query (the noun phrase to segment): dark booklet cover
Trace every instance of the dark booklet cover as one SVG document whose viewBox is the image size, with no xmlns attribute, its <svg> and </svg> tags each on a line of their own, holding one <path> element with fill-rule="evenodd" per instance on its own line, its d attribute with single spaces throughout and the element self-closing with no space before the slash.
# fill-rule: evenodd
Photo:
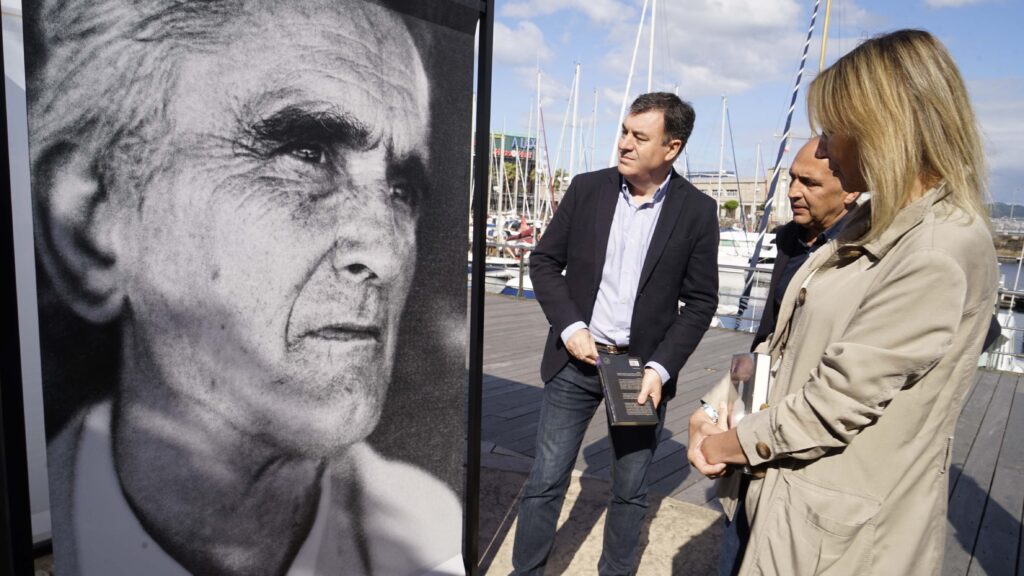
<svg viewBox="0 0 1024 576">
<path fill-rule="evenodd" d="M 598 374 L 602 385 L 610 426 L 637 426 L 657 424 L 658 420 L 652 401 L 648 400 L 644 405 L 637 405 L 636 400 L 640 392 L 644 367 L 638 358 L 622 354 L 599 353 Z"/>
</svg>

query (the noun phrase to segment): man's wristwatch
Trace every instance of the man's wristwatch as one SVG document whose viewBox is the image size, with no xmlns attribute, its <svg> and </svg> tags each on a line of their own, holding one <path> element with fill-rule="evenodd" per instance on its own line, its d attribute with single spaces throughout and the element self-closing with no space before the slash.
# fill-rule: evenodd
<svg viewBox="0 0 1024 576">
<path fill-rule="evenodd" d="M 719 414 L 717 410 L 702 399 L 700 401 L 701 407 L 705 413 L 709 416 L 713 423 L 717 424 L 719 420 Z"/>
</svg>

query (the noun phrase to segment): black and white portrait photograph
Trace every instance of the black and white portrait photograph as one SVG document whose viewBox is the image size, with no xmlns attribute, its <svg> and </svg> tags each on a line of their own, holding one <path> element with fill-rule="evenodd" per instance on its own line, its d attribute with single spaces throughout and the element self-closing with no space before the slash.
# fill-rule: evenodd
<svg viewBox="0 0 1024 576">
<path fill-rule="evenodd" d="M 24 6 L 26 82 L 42 377 L 56 571 L 64 576 L 213 574 L 266 575 L 462 573 L 462 497 L 465 449 L 466 251 L 475 21 L 479 13 L 460 2 L 400 0 L 41 0 Z"/>
</svg>

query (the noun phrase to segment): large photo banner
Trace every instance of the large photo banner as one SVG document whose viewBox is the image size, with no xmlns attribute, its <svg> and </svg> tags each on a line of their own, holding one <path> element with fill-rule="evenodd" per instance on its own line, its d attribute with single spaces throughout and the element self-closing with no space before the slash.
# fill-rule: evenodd
<svg viewBox="0 0 1024 576">
<path fill-rule="evenodd" d="M 24 5 L 24 41 L 32 217 L 51 520 L 56 569 L 62 576 L 126 574 L 401 574 L 462 572 L 462 493 L 465 455 L 466 259 L 474 41 L 478 11 L 467 2 L 403 0 L 180 0 L 42 0 Z"/>
</svg>

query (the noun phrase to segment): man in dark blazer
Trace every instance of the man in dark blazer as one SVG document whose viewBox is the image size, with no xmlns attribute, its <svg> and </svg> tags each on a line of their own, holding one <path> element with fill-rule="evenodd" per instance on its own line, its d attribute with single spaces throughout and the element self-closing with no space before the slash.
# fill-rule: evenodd
<svg viewBox="0 0 1024 576">
<path fill-rule="evenodd" d="M 844 226 L 846 215 L 853 209 L 860 192 L 847 192 L 829 168 L 828 159 L 815 158 L 819 138 L 812 138 L 800 148 L 794 157 L 789 170 L 790 186 L 787 194 L 793 214 L 793 219 L 776 230 L 775 240 L 777 253 L 761 319 L 751 347 L 751 351 L 768 338 L 775 329 L 776 315 L 790 280 L 810 254 L 839 234 Z M 749 533 L 745 514 L 737 512 L 732 522 L 727 521 L 720 554 L 719 574 L 737 574 Z M 740 493 L 745 493 L 747 483 L 743 479 Z"/>
<path fill-rule="evenodd" d="M 815 156 L 819 138 L 812 138 L 802 146 L 794 157 L 789 170 L 790 182 L 788 197 L 793 213 L 793 220 L 776 230 L 777 254 L 763 312 L 751 349 L 766 339 L 775 329 L 776 314 L 790 279 L 811 253 L 839 234 L 844 227 L 845 217 L 854 206 L 859 196 L 859 191 L 845 191 L 838 179 L 829 168 L 828 160 Z"/>
<path fill-rule="evenodd" d="M 603 397 L 595 366 L 599 349 L 638 356 L 645 367 L 638 403 L 653 402 L 659 416 L 658 426 L 609 428 L 612 450 L 612 492 L 605 524 L 603 552 L 598 567 L 599 574 L 627 574 L 633 571 L 639 534 L 646 513 L 647 473 L 661 431 L 666 403 L 675 393 L 677 374 L 706 332 L 717 306 L 718 275 L 717 266 L 718 228 L 715 203 L 671 169 L 693 129 L 694 109 L 671 93 L 649 93 L 636 98 L 619 135 L 619 166 L 576 176 L 531 258 L 530 272 L 536 296 L 551 326 L 540 367 L 545 389 L 535 459 L 520 505 L 513 557 L 515 574 L 543 573 L 571 472 L 586 428 Z"/>
</svg>

